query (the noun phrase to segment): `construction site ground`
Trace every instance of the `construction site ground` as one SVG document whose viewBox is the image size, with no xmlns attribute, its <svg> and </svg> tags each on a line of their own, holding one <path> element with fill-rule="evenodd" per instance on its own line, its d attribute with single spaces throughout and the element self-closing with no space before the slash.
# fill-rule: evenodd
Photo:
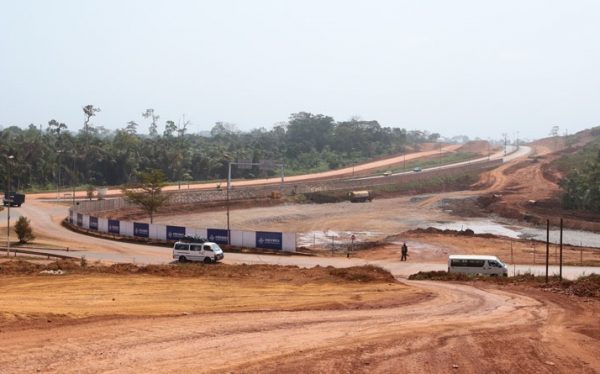
<svg viewBox="0 0 600 374">
<path fill-rule="evenodd" d="M 368 270 L 215 264 L 181 275 L 182 270 L 136 272 L 127 267 L 88 272 L 64 265 L 65 273 L 41 273 L 31 265 L 5 260 L 0 263 L 0 373 L 56 372 L 300 372 L 355 373 L 355 372 L 600 372 L 600 302 L 597 297 L 578 297 L 549 291 L 529 284 L 455 283 L 394 279 Z M 557 186 L 536 172 L 553 151 L 546 144 L 534 145 L 534 154 L 541 158 L 523 165 L 520 159 L 483 174 L 471 191 L 445 192 L 425 196 L 399 196 L 363 204 L 295 204 L 232 210 L 231 225 L 249 229 L 314 233 L 336 232 L 346 236 L 355 231 L 364 240 L 375 244 L 353 252 L 352 256 L 398 264 L 399 246 L 404 240 L 409 244 L 409 262 L 447 262 L 448 253 L 494 253 L 506 261 L 533 263 L 531 241 L 415 229 L 423 223 L 457 220 L 457 213 L 443 210 L 445 201 L 494 196 L 498 201 L 484 206 L 476 214 L 505 213 L 514 220 L 543 214 L 527 201 L 550 199 Z M 18 211 L 31 218 L 39 244 L 118 253 L 144 247 L 75 234 L 57 225 L 64 216 L 64 207 L 31 200 Z M 225 211 L 193 212 L 186 216 L 160 216 L 154 222 L 224 226 Z M 598 264 L 598 249 L 566 248 L 565 261 L 571 264 Z M 545 249 L 538 243 L 532 244 L 535 251 Z M 530 181 L 539 179 L 540 185 L 532 188 Z M 326 245 L 320 256 L 329 256 Z"/>
</svg>

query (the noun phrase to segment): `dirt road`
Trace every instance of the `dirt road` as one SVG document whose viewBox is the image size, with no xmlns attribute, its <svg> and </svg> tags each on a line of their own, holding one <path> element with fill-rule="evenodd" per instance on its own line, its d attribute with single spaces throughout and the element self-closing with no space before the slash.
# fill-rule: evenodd
<svg viewBox="0 0 600 374">
<path fill-rule="evenodd" d="M 34 328 L 0 332 L 3 343 L 0 347 L 0 373 L 9 373 L 178 372 L 185 373 L 208 372 L 314 372 L 337 373 L 372 372 L 436 373 L 451 372 L 455 366 L 462 373 L 501 372 L 534 372 L 538 373 L 571 372 L 592 373 L 599 368 L 597 327 L 589 331 L 595 338 L 571 330 L 569 326 L 591 321 L 590 312 L 580 313 L 568 324 L 566 316 L 575 310 L 567 305 L 544 302 L 518 294 L 444 283 L 410 282 L 410 286 L 419 291 L 429 293 L 429 298 L 409 304 L 378 309 L 356 310 L 351 309 L 231 313 L 187 314 L 160 317 L 122 316 L 93 318 L 55 327 Z"/>
</svg>

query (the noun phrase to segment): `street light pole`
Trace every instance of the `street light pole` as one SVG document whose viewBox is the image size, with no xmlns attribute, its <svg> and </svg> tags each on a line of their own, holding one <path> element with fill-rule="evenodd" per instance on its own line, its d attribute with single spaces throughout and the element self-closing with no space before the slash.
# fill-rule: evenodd
<svg viewBox="0 0 600 374">
<path fill-rule="evenodd" d="M 75 199 L 76 185 L 75 183 L 76 179 L 75 178 L 77 174 L 76 169 L 76 163 L 75 152 L 73 152 L 73 168 L 72 173 L 73 177 L 72 184 L 72 208 L 75 209 Z"/>
<path fill-rule="evenodd" d="M 226 189 L 226 197 L 227 219 L 227 237 L 228 245 L 231 245 L 230 234 L 230 196 L 231 174 L 231 167 L 232 163 L 230 162 L 229 161 L 228 170 L 228 177 Z"/>
<path fill-rule="evenodd" d="M 61 153 L 64 151 L 60 150 L 57 150 L 58 158 L 57 180 L 57 202 L 59 201 L 60 195 L 60 179 L 61 161 Z"/>
<path fill-rule="evenodd" d="M 12 203 L 11 192 L 11 160 L 15 158 L 12 154 L 7 157 L 8 161 L 7 160 L 8 168 L 8 189 L 7 193 L 8 193 L 7 216 L 7 239 L 6 256 L 8 257 L 10 253 L 10 208 Z"/>
</svg>

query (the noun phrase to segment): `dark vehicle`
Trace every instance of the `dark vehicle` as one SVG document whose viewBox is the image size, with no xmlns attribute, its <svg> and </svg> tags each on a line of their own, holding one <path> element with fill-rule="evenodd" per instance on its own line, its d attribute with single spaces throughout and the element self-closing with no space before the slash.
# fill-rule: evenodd
<svg viewBox="0 0 600 374">
<path fill-rule="evenodd" d="M 25 194 L 21 194 L 14 192 L 9 192 L 4 194 L 3 203 L 4 206 L 16 206 L 20 207 L 25 201 Z"/>
</svg>

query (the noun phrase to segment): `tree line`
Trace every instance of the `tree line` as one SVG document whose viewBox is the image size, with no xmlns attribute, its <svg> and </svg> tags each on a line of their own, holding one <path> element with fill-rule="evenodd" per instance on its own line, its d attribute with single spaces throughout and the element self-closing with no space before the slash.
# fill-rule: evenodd
<svg viewBox="0 0 600 374">
<path fill-rule="evenodd" d="M 139 121 L 131 120 L 121 128 L 111 131 L 93 124 L 93 117 L 101 115 L 100 109 L 90 105 L 83 107 L 84 116 L 83 127 L 78 131 L 71 131 L 66 124 L 54 119 L 50 120 L 46 126 L 32 125 L 24 129 L 16 126 L 10 126 L 0 131 L 0 173 L 2 186 L 6 189 L 10 172 L 12 189 L 53 189 L 60 182 L 60 186 L 105 185 L 120 185 L 135 182 L 138 174 L 146 170 L 161 170 L 169 182 L 223 179 L 227 177 L 228 163 L 244 159 L 258 164 L 263 159 L 285 164 L 285 174 L 292 174 L 337 168 L 368 159 L 405 152 L 408 146 L 417 149 L 419 143 L 438 140 L 438 134 L 381 126 L 378 122 L 355 119 L 337 122 L 330 116 L 303 112 L 291 114 L 287 122 L 277 124 L 271 129 L 259 128 L 246 132 L 239 131 L 233 123 L 217 122 L 207 135 L 189 133 L 189 121 L 160 121 L 160 117 L 152 108 L 143 112 Z M 249 169 L 235 169 L 234 178 L 268 177 L 278 175 L 279 170 L 267 170 L 254 166 Z M 141 133 L 137 130 L 144 121 L 148 126 L 148 133 Z"/>
<path fill-rule="evenodd" d="M 588 211 L 596 213 L 600 212 L 600 138 L 596 138 L 596 140 L 587 145 L 570 160 L 571 170 L 566 177 L 561 180 L 559 184 L 563 192 L 562 197 L 563 206 L 568 209 Z M 591 130 L 591 134 L 595 137 L 600 137 L 600 127 L 596 127 Z"/>
</svg>

